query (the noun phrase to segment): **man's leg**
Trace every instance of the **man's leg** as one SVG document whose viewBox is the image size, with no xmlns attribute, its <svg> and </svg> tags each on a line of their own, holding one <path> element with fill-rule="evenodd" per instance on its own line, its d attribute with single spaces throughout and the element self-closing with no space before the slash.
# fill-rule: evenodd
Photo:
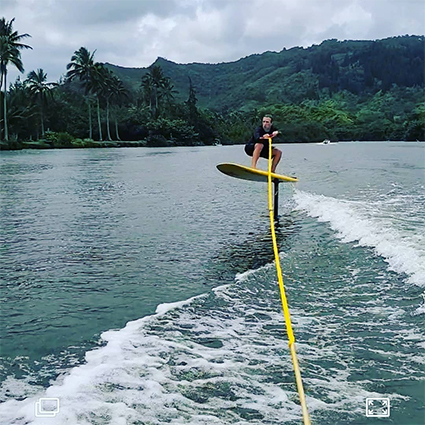
<svg viewBox="0 0 425 425">
<path fill-rule="evenodd" d="M 262 143 L 256 143 L 254 149 L 252 157 L 251 168 L 256 168 L 258 160 L 260 156 L 260 154 L 264 146 Z"/>
<path fill-rule="evenodd" d="M 273 157 L 271 171 L 274 172 L 275 172 L 277 166 L 280 161 L 282 153 L 279 149 L 275 148 L 273 148 L 272 153 Z"/>
</svg>

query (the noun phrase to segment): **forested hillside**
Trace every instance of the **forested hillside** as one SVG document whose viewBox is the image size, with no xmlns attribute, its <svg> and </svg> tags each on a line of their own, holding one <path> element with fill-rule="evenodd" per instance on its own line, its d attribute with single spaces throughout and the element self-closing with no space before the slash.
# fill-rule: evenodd
<svg viewBox="0 0 425 425">
<path fill-rule="evenodd" d="M 425 140 L 424 64 L 425 36 L 405 36 L 373 41 L 348 41 L 328 40 L 313 46 L 252 55 L 231 63 L 209 64 L 177 64 L 160 57 L 148 68 L 127 68 L 95 62 L 95 54 L 82 47 L 75 51 L 66 67 L 67 75 L 57 83 L 50 82 L 42 68 L 28 73 L 26 79 L 18 79 L 6 87 L 6 67 L 14 65 L 21 69 L 20 49 L 32 47 L 19 42 L 29 34 L 20 35 L 12 29 L 13 20 L 8 22 L 3 18 L 0 23 L 2 73 L 0 149 L 73 147 L 132 146 L 168 146 L 243 143 L 247 141 L 265 113 L 272 114 L 281 133 L 280 142 L 315 142 L 325 140 Z"/>
<path fill-rule="evenodd" d="M 380 91 L 386 92 L 394 86 L 410 88 L 414 86 L 424 88 L 424 74 L 425 70 L 424 55 L 424 36 L 404 36 L 375 41 L 346 41 L 328 40 L 308 48 L 294 48 L 277 53 L 271 52 L 245 57 L 235 62 L 216 64 L 177 64 L 160 57 L 154 64 L 161 67 L 165 75 L 171 79 L 180 99 L 184 101 L 188 90 L 188 76 L 196 88 L 199 105 L 220 112 L 227 109 L 246 110 L 269 103 L 286 103 L 297 104 L 307 100 L 317 100 L 345 91 L 360 97 L 370 96 Z M 148 70 L 144 68 L 124 68 L 106 64 L 117 76 L 134 89 L 138 88 L 141 78 Z"/>
</svg>

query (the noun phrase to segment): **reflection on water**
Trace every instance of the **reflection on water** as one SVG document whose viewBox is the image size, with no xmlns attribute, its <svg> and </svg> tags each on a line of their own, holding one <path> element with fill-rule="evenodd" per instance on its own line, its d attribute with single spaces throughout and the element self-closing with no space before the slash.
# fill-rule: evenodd
<svg viewBox="0 0 425 425">
<path fill-rule="evenodd" d="M 254 270 L 274 262 L 274 253 L 271 234 L 269 228 L 264 228 L 264 233 L 256 233 L 250 232 L 243 241 L 227 243 L 209 260 L 205 267 L 205 274 L 207 277 L 207 281 L 227 283 L 232 282 L 235 276 L 248 270 Z M 291 242 L 291 237 L 295 237 L 301 225 L 296 221 L 302 219 L 297 212 L 289 212 L 280 216 L 279 220 L 275 225 L 276 240 L 280 252 L 286 252 L 290 250 Z"/>
</svg>

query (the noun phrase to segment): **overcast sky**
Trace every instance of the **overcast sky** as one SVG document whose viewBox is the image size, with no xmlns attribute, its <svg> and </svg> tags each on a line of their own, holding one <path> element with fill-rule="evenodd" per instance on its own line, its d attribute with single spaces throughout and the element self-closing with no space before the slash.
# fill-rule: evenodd
<svg viewBox="0 0 425 425">
<path fill-rule="evenodd" d="M 425 0 L 0 0 L 0 16 L 10 20 L 15 17 L 14 28 L 19 34 L 27 33 L 31 35 L 25 42 L 33 47 L 32 51 L 22 51 L 22 58 L 26 75 L 32 70 L 42 67 L 48 76 L 48 81 L 56 81 L 64 74 L 73 52 L 83 46 L 92 51 L 96 50 L 95 60 L 127 67 L 147 67 L 159 56 L 178 63 L 200 62 L 205 63 L 229 62 L 254 53 L 262 53 L 268 50 L 276 51 L 297 46 L 307 47 L 330 38 L 371 40 L 400 35 L 423 35 L 425 26 Z M 13 81 L 18 74 L 13 68 L 9 67 L 9 81 Z"/>
</svg>

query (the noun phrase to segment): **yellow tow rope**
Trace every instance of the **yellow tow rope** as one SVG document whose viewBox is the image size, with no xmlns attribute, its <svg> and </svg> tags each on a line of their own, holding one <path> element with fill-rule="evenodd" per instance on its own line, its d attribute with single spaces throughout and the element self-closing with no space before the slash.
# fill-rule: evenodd
<svg viewBox="0 0 425 425">
<path fill-rule="evenodd" d="M 285 291 L 280 263 L 275 231 L 274 220 L 274 213 L 272 197 L 272 181 L 271 176 L 272 154 L 272 140 L 270 137 L 269 140 L 268 182 L 268 199 L 270 220 L 271 230 L 275 260 L 282 305 L 285 321 L 291 355 L 295 374 L 296 382 L 303 414 L 304 425 L 310 425 L 311 423 L 306 403 L 304 390 L 301 375 L 299 368 L 298 361 L 295 349 L 295 339 L 292 328 L 290 315 Z"/>
</svg>

